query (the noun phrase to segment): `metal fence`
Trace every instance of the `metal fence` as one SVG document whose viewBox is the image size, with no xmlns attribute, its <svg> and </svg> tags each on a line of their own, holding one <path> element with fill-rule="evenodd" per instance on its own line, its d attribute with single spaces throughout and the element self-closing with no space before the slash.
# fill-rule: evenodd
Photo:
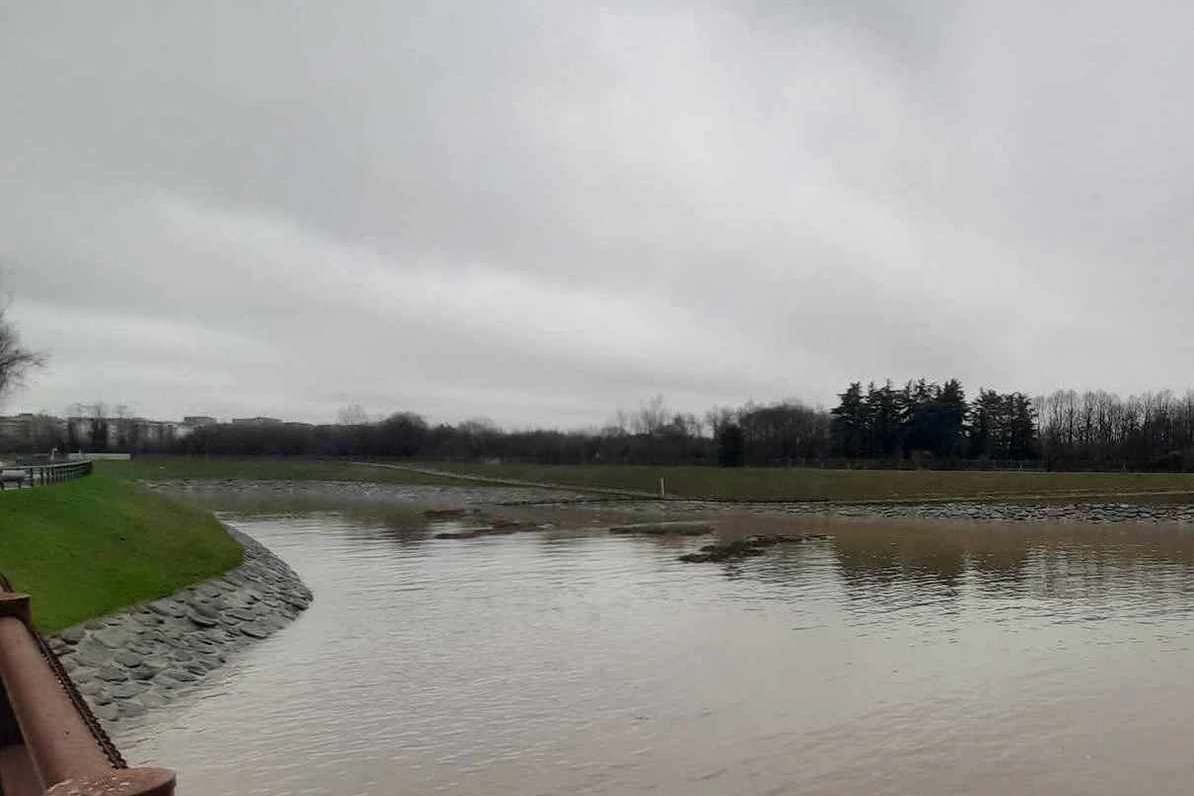
<svg viewBox="0 0 1194 796">
<path fill-rule="evenodd" d="M 29 595 L 12 592 L 10 584 L 0 576 L 0 793 L 4 796 L 43 796 L 49 794 L 84 796 L 174 796 L 176 779 L 173 771 L 154 768 L 129 768 L 93 714 L 51 649 L 32 626 Z"/>
<path fill-rule="evenodd" d="M 12 487 L 20 488 L 53 484 L 86 476 L 92 472 L 93 464 L 90 460 L 64 463 L 47 464 L 9 465 L 0 470 L 0 491 Z"/>
</svg>

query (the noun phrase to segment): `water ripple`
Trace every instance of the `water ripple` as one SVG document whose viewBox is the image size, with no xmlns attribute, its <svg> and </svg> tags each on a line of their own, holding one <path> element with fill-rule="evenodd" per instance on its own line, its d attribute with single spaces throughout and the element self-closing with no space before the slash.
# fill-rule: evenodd
<svg viewBox="0 0 1194 796">
<path fill-rule="evenodd" d="M 161 711 L 122 741 L 133 761 L 154 761 L 181 769 L 183 786 L 194 792 L 261 794 L 803 793 L 1121 793 L 1128 773 L 1154 793 L 1178 793 L 1194 771 L 1181 730 L 1194 706 L 1185 654 L 1194 644 L 1194 541 L 1178 529 L 1105 529 L 842 523 L 830 540 L 782 549 L 733 565 L 682 565 L 675 557 L 696 543 L 556 531 L 456 540 L 431 540 L 417 512 L 363 512 L 358 495 L 351 507 L 245 510 L 227 516 L 283 556 L 316 591 L 317 601 L 297 622 L 236 659 L 174 710 Z"/>
</svg>

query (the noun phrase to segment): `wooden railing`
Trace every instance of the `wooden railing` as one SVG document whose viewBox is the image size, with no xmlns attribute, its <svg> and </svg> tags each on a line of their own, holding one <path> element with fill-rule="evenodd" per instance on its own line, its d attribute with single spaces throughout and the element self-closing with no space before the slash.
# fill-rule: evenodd
<svg viewBox="0 0 1194 796">
<path fill-rule="evenodd" d="M 153 768 L 128 768 L 44 641 L 31 627 L 29 596 L 12 592 L 10 586 L 0 578 L 0 796 L 173 796 L 176 776 L 169 770 Z"/>
<path fill-rule="evenodd" d="M 17 488 L 53 484 L 82 477 L 91 473 L 93 469 L 93 463 L 88 460 L 82 461 L 51 464 L 17 465 L 4 466 L 0 471 L 0 491 L 14 485 Z"/>
</svg>

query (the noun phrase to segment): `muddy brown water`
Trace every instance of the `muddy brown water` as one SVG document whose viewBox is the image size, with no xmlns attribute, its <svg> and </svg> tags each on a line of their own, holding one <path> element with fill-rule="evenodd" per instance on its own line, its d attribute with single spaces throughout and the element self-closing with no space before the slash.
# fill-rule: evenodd
<svg viewBox="0 0 1194 796">
<path fill-rule="evenodd" d="M 675 558 L 708 540 L 622 537 L 595 532 L 589 510 L 538 510 L 554 529 L 464 540 L 436 540 L 422 513 L 418 491 L 367 505 L 256 495 L 232 488 L 202 493 L 227 519 L 280 554 L 315 589 L 316 601 L 294 624 L 244 654 L 177 704 L 117 738 L 130 760 L 176 767 L 184 792 L 247 794 L 1061 794 L 1186 793 L 1194 768 L 1189 750 L 1194 722 L 1194 529 L 1184 526 L 892 522 L 718 515 L 727 535 L 780 528 L 833 533 L 833 539 L 778 547 L 741 563 L 683 564 Z M 484 503 L 485 490 L 468 489 L 460 499 Z"/>
</svg>

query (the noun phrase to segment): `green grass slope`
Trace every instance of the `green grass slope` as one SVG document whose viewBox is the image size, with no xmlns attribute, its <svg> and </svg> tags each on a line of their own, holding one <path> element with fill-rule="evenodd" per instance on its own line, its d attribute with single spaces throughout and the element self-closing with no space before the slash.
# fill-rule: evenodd
<svg viewBox="0 0 1194 796">
<path fill-rule="evenodd" d="M 17 590 L 31 594 L 35 624 L 44 632 L 53 632 L 91 617 L 102 615 L 137 602 L 154 599 L 237 566 L 243 557 L 241 547 L 209 512 L 149 492 L 129 482 L 99 473 L 73 481 L 44 487 L 0 492 L 0 571 L 9 577 Z"/>
<path fill-rule="evenodd" d="M 294 457 L 269 456 L 251 457 L 217 457 L 157 455 L 139 455 L 129 462 L 112 461 L 96 462 L 99 472 L 120 478 L 134 480 L 224 479 L 266 480 L 387 482 L 409 484 L 435 484 L 454 483 L 449 479 L 402 471 L 363 467 L 346 460 L 335 460 Z"/>
<path fill-rule="evenodd" d="M 851 470 L 807 468 L 727 468 L 682 466 L 557 465 L 427 463 L 427 468 L 492 478 L 499 478 L 582 487 L 598 487 L 657 493 L 659 478 L 664 478 L 668 495 L 691 498 L 858 501 L 887 501 L 1092 496 L 1134 496 L 1143 493 L 1194 492 L 1194 474 L 1150 473 L 1080 473 L 1009 471 Z"/>
</svg>

